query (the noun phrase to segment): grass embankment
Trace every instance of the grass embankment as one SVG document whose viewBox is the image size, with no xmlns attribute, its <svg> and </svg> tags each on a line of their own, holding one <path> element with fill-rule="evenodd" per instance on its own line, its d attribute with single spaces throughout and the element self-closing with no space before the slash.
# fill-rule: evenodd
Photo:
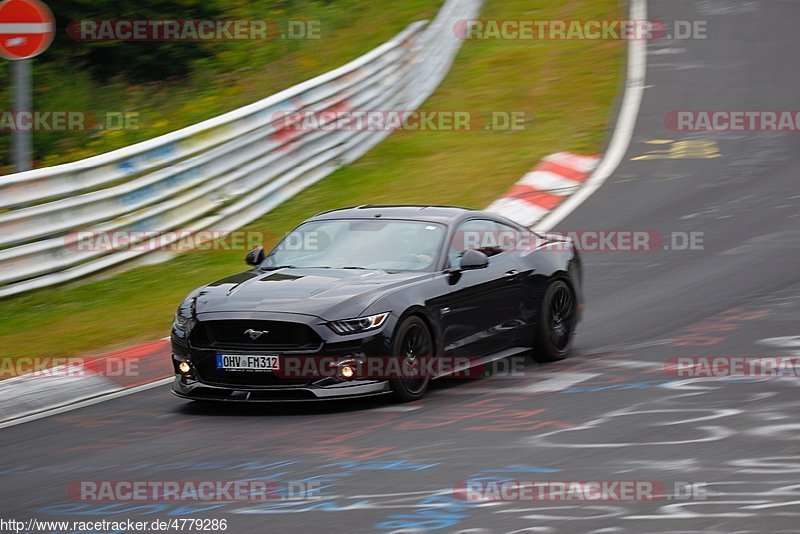
<svg viewBox="0 0 800 534">
<path fill-rule="evenodd" d="M 485 207 L 544 156 L 555 151 L 567 150 L 582 153 L 598 153 L 602 145 L 622 73 L 625 43 L 620 41 L 466 41 L 446 81 L 423 107 L 428 110 L 523 111 L 536 119 L 523 130 L 454 132 L 428 131 L 395 133 L 359 161 L 318 183 L 249 227 L 280 236 L 307 217 L 322 210 L 363 203 L 435 203 Z M 242 252 L 216 252 L 187 253 L 166 264 L 136 268 L 106 280 L 78 286 L 50 289 L 0 302 L 0 338 L 8 356 L 77 355 L 110 349 L 167 335 L 175 308 L 189 289 L 245 269 Z M 481 19 L 613 19 L 621 17 L 619 0 L 575 0 L 555 2 L 548 0 L 487 0 Z"/>
</svg>

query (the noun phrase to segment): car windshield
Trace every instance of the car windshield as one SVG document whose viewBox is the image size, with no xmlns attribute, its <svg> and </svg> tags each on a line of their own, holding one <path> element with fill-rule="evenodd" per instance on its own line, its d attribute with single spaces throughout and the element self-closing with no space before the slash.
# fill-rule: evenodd
<svg viewBox="0 0 800 534">
<path fill-rule="evenodd" d="M 260 267 L 267 269 L 286 267 L 298 268 L 371 269 L 390 271 L 433 271 L 446 233 L 446 227 L 440 224 L 416 221 L 381 219 L 363 219 L 343 220 L 316 221 L 303 224 L 288 235 L 265 259 Z"/>
</svg>

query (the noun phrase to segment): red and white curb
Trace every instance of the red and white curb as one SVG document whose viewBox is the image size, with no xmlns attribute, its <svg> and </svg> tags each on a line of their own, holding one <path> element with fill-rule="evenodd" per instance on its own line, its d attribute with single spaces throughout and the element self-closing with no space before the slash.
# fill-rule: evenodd
<svg viewBox="0 0 800 534">
<path fill-rule="evenodd" d="M 54 367 L 43 372 L 28 374 L 3 380 L 0 385 L 0 428 L 36 419 L 38 414 L 53 415 L 57 410 L 66 411 L 94 403 L 95 399 L 107 400 L 115 395 L 158 385 L 173 375 L 169 340 L 162 339 L 100 356 L 82 358 L 79 365 Z"/>
<path fill-rule="evenodd" d="M 531 227 L 560 205 L 569 197 L 581 188 L 600 162 L 600 156 L 584 156 L 567 152 L 560 152 L 546 157 L 517 183 L 501 198 L 492 203 L 487 210 L 517 222 L 527 227 Z"/>
</svg>

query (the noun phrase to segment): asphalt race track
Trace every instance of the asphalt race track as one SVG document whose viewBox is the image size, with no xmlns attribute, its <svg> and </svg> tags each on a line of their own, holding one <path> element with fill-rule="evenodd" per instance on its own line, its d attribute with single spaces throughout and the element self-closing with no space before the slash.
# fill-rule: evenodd
<svg viewBox="0 0 800 534">
<path fill-rule="evenodd" d="M 196 517 L 228 519 L 228 532 L 339 532 L 422 531 L 485 533 L 786 533 L 800 530 L 800 393 L 797 377 L 743 380 L 684 380 L 667 371 L 663 362 L 673 356 L 789 356 L 799 353 L 800 325 L 800 187 L 798 176 L 800 137 L 795 133 L 679 133 L 665 129 L 664 114 L 677 109 L 796 109 L 800 72 L 800 40 L 795 23 L 800 19 L 800 2 L 773 0 L 657 0 L 648 2 L 648 19 L 708 21 L 708 39 L 649 42 L 645 93 L 632 142 L 621 166 L 593 196 L 559 225 L 560 230 L 640 230 L 671 234 L 702 232 L 704 249 L 584 253 L 588 304 L 572 358 L 558 364 L 526 367 L 525 376 L 498 376 L 470 381 L 454 379 L 438 383 L 423 402 L 397 405 L 382 400 L 328 404 L 205 408 L 175 399 L 164 386 L 0 431 L 0 483 L 9 497 L 0 503 L 1 517 L 82 520 Z M 236 480 L 245 478 L 318 483 L 321 498 L 317 500 L 223 504 L 79 502 L 66 495 L 69 482 L 81 480 Z M 653 502 L 466 502 L 452 492 L 464 480 L 658 480 L 667 494 Z M 673 495 L 676 481 L 684 489 L 695 483 L 696 494 Z"/>
</svg>

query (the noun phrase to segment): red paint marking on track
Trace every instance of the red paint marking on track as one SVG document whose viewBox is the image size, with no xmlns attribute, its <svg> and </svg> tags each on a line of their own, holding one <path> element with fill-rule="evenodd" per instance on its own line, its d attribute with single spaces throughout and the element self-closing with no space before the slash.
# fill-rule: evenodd
<svg viewBox="0 0 800 534">
<path fill-rule="evenodd" d="M 771 314 L 770 310 L 765 309 L 755 310 L 747 310 L 741 307 L 735 307 L 688 327 L 686 334 L 680 336 L 673 341 L 672 346 L 678 347 L 689 346 L 703 347 L 716 345 L 726 340 L 727 336 L 719 334 L 726 332 L 738 331 L 744 328 L 749 322 L 764 318 Z"/>
</svg>

